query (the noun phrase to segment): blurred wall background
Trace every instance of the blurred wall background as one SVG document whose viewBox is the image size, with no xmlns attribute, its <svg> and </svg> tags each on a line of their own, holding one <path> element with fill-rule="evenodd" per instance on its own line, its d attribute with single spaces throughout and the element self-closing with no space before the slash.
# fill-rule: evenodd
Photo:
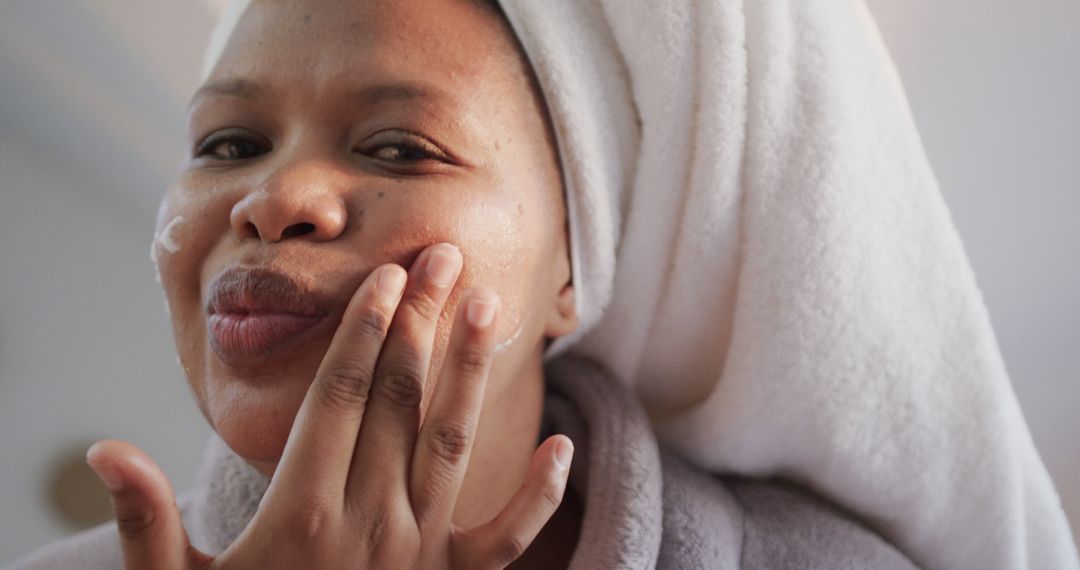
<svg viewBox="0 0 1080 570">
<path fill-rule="evenodd" d="M 170 326 L 149 256 L 158 202 L 179 165 L 184 148 L 187 99 L 195 87 L 201 55 L 215 17 L 211 5 L 170 0 L 3 0 L 0 4 L 0 538 L 0 565 L 97 519 L 108 500 L 80 463 L 90 442 L 107 436 L 133 440 L 156 459 L 180 491 L 192 484 L 208 429 L 194 403 L 175 358 Z"/>
<path fill-rule="evenodd" d="M 81 464 L 86 447 L 97 438 L 118 437 L 136 442 L 161 464 L 179 491 L 192 484 L 207 430 L 176 363 L 171 333 L 149 258 L 157 202 L 178 167 L 183 148 L 186 101 L 196 86 L 199 58 L 221 3 L 154 0 L 6 0 L 0 4 L 0 435 L 0 565 L 94 521 L 107 506 L 103 492 Z M 926 147 L 982 287 L 1016 391 L 1037 444 L 1076 529 L 1080 518 L 1080 377 L 1080 225 L 1074 221 L 1080 208 L 1080 49 L 1080 2 L 1069 0 L 868 0 L 901 74 Z"/>
</svg>

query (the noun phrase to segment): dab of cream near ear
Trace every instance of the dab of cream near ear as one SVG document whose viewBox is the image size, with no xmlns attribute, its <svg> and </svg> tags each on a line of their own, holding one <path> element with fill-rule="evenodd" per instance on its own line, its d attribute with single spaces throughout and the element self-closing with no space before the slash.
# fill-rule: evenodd
<svg viewBox="0 0 1080 570">
<path fill-rule="evenodd" d="M 503 341 L 496 344 L 494 348 L 493 352 L 497 354 L 497 353 L 501 352 L 510 346 L 520 336 L 523 331 L 525 323 L 523 321 L 514 333 L 507 339 Z"/>
</svg>

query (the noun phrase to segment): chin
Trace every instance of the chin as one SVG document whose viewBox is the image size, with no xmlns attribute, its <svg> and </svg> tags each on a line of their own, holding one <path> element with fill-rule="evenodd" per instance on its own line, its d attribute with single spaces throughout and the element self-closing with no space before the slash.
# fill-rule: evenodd
<svg viewBox="0 0 1080 570">
<path fill-rule="evenodd" d="M 269 476 L 280 459 L 295 419 L 330 341 L 329 337 L 312 339 L 289 350 L 282 350 L 260 365 L 236 367 L 225 364 L 207 347 L 202 378 L 188 378 L 198 389 L 194 390 L 202 410 L 214 430 L 233 451 Z"/>
<path fill-rule="evenodd" d="M 212 383 L 208 387 L 206 408 L 213 428 L 228 446 L 236 453 L 265 474 L 269 476 L 280 459 L 296 416 L 310 383 L 287 382 L 257 385 L 233 379 Z"/>
</svg>

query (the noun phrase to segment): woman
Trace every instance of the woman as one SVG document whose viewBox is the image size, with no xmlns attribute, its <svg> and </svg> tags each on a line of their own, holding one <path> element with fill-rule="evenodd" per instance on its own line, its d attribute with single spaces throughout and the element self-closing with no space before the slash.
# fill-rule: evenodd
<svg viewBox="0 0 1080 570">
<path fill-rule="evenodd" d="M 829 16 L 773 4 L 745 8 L 745 39 L 687 34 L 727 20 L 734 8 L 720 2 L 663 3 L 663 15 L 614 3 L 508 3 L 506 20 L 495 5 L 469 0 L 380 2 L 342 1 L 235 5 L 190 111 L 191 156 L 161 205 L 153 251 L 171 310 L 177 347 L 198 405 L 224 444 L 211 447 L 200 486 L 175 507 L 168 481 L 143 453 L 123 442 L 101 442 L 87 456 L 113 495 L 119 530 L 104 526 L 23 561 L 25 567 L 96 566 L 132 568 L 537 567 L 890 567 L 982 567 L 987 558 L 1012 568 L 1032 561 L 1076 563 L 1036 458 L 1016 471 L 955 484 L 971 467 L 1002 465 L 1033 452 L 1028 440 L 1005 452 L 937 454 L 925 480 L 896 482 L 918 461 L 908 444 L 942 433 L 986 443 L 990 433 L 1027 434 L 1011 411 L 991 414 L 1012 397 L 991 368 L 971 417 L 1003 420 L 994 428 L 934 425 L 954 394 L 920 408 L 926 385 L 848 392 L 802 382 L 843 368 L 874 377 L 859 358 L 875 361 L 882 378 L 923 377 L 920 354 L 889 355 L 889 346 L 909 347 L 876 304 L 864 303 L 874 343 L 845 337 L 862 323 L 839 320 L 800 329 L 849 345 L 834 353 L 803 339 L 779 344 L 797 355 L 761 357 L 757 342 L 783 328 L 745 315 L 799 318 L 776 308 L 810 289 L 774 277 L 832 269 L 859 258 L 872 277 L 877 266 L 860 254 L 838 258 L 825 244 L 860 240 L 835 230 L 836 213 L 892 211 L 904 232 L 919 218 L 945 225 L 933 200 L 920 218 L 885 192 L 853 207 L 839 189 L 808 203 L 783 203 L 784 169 L 759 167 L 760 146 L 827 171 L 841 162 L 818 149 L 842 143 L 788 139 L 780 146 L 755 129 L 837 119 L 826 111 L 804 115 L 820 97 L 857 109 L 878 92 L 829 92 L 803 74 L 739 80 L 737 52 L 701 50 L 693 63 L 662 57 L 699 41 L 745 42 L 747 68 L 768 76 L 778 65 L 768 57 L 791 42 L 775 24 L 789 9 L 817 50 L 792 50 L 831 72 L 832 51 L 863 40 L 846 9 Z M 1002 527 L 974 541 L 1001 544 L 987 551 L 940 542 L 942 529 L 968 515 L 931 512 L 928 501 L 949 503 L 1019 488 L 1033 501 L 1031 512 L 1005 505 Z M 979 349 L 974 367 L 996 356 L 984 347 L 978 302 L 964 279 L 943 289 L 964 310 L 928 334 L 939 349 L 959 335 Z M 792 247 L 781 235 L 761 243 L 763 219 L 818 238 L 813 264 L 783 264 Z M 743 157 L 717 132 L 739 130 L 720 111 L 749 99 Z M 851 305 L 831 302 L 853 286 L 823 279 L 809 318 Z M 780 97 L 754 88 L 770 81 L 802 86 L 787 115 L 768 107 Z M 787 483 L 712 477 L 708 470 L 784 477 L 819 491 L 837 507 Z M 893 154 L 909 187 L 924 193 L 920 155 Z M 1041 535 L 1029 538 L 1009 521 L 1046 514 Z M 848 409 L 818 416 L 797 408 L 802 398 Z M 685 105 L 668 92 L 703 67 Z M 907 132 L 884 129 L 886 150 L 908 149 Z M 692 147 L 655 135 L 662 127 L 699 136 Z M 939 261 L 966 268 L 947 234 Z M 820 173 L 799 186 L 812 191 L 844 178 Z M 747 185 L 729 197 L 714 172 Z M 896 294 L 887 300 L 919 317 L 926 312 Z M 774 418 L 754 419 L 762 399 L 774 403 Z M 689 148 L 692 164 L 662 162 Z M 846 440 L 836 425 L 866 427 Z M 694 205 L 725 208 L 711 220 Z M 698 256 L 701 243 L 718 246 L 713 257 Z M 942 371 L 972 352 L 960 347 Z M 882 156 L 862 156 L 856 166 L 874 165 Z M 710 86 L 711 74 L 737 78 Z M 632 32 L 656 40 L 634 45 Z"/>
</svg>

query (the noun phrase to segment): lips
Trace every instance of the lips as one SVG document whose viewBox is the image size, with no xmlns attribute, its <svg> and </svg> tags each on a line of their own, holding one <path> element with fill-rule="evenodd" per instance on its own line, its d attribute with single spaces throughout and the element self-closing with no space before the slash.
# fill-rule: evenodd
<svg viewBox="0 0 1080 570">
<path fill-rule="evenodd" d="M 333 304 L 330 297 L 286 274 L 265 268 L 249 268 L 237 267 L 225 271 L 210 284 L 207 323 L 211 348 L 225 364 L 236 366 L 250 366 L 264 362 L 272 356 L 315 334 L 319 324 L 328 320 Z"/>
</svg>

